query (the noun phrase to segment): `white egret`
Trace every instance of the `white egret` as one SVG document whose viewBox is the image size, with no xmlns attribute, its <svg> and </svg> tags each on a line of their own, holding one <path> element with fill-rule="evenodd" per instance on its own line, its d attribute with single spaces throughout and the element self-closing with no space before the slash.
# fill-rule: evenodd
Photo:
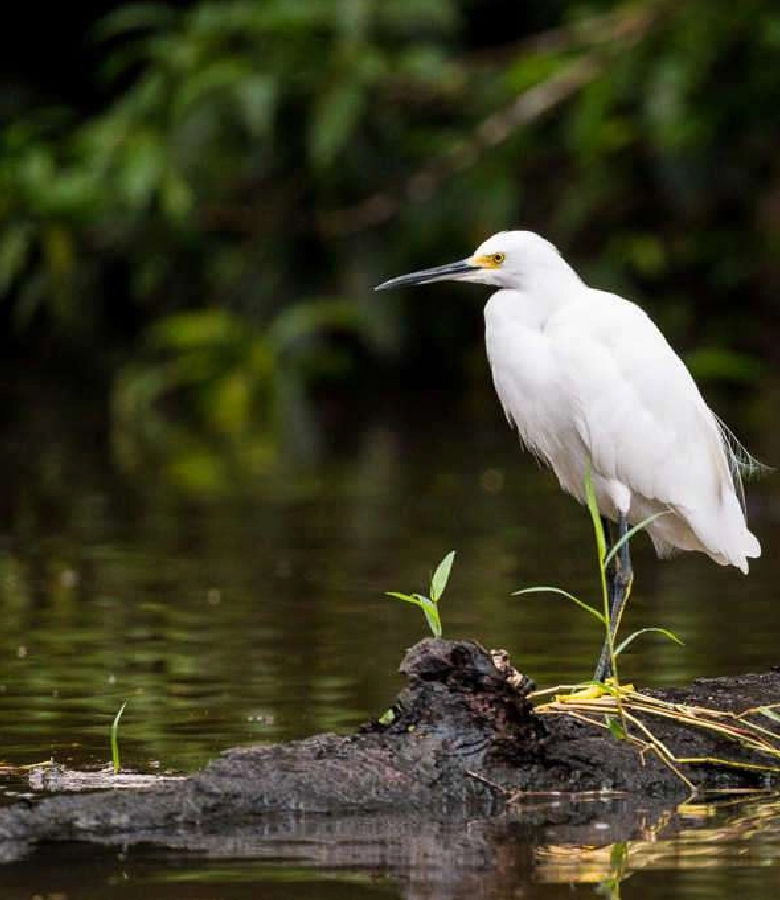
<svg viewBox="0 0 780 900">
<path fill-rule="evenodd" d="M 495 388 L 509 422 L 516 427 L 523 445 L 552 468 L 563 489 L 584 504 L 586 472 L 590 471 L 599 509 L 610 534 L 609 522 L 618 523 L 618 540 L 633 525 L 656 513 L 665 512 L 646 527 L 660 557 L 676 550 L 700 550 L 722 565 L 732 565 L 747 573 L 749 558 L 760 556 L 760 544 L 746 525 L 742 476 L 761 468 L 705 403 L 689 371 L 642 308 L 621 297 L 586 285 L 550 242 L 530 231 L 508 231 L 489 237 L 470 257 L 454 263 L 401 276 L 380 284 L 377 290 L 449 280 L 473 282 L 498 287 L 484 308 L 486 348 Z M 617 628 L 632 578 L 627 540 L 610 571 L 611 627 Z M 610 673 L 606 642 L 594 677 L 601 680 Z"/>
</svg>

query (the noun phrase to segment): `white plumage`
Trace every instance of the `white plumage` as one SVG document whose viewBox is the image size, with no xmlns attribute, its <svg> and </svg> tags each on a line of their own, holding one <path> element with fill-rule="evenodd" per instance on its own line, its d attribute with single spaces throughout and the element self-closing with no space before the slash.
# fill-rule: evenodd
<svg viewBox="0 0 780 900">
<path fill-rule="evenodd" d="M 486 347 L 495 387 L 506 414 L 527 447 L 551 467 L 563 488 L 583 503 L 586 472 L 590 468 L 601 513 L 614 520 L 623 517 L 633 524 L 656 512 L 669 511 L 649 524 L 647 529 L 660 555 L 675 549 L 703 551 L 720 564 L 732 564 L 747 574 L 749 558 L 760 556 L 760 544 L 747 527 L 742 500 L 741 473 L 758 466 L 708 408 L 688 370 L 644 311 L 622 297 L 588 287 L 549 242 L 530 231 L 502 232 L 486 240 L 468 260 L 394 279 L 379 287 L 452 279 L 480 282 L 498 287 L 485 306 Z"/>
</svg>

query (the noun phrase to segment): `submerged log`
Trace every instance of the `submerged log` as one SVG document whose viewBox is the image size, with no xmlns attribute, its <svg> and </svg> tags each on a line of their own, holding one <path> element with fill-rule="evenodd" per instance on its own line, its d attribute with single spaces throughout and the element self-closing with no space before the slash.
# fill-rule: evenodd
<svg viewBox="0 0 780 900">
<path fill-rule="evenodd" d="M 286 744 L 229 749 L 200 772 L 180 779 L 149 780 L 136 787 L 90 793 L 68 793 L 0 810 L 0 855 L 16 856 L 14 849 L 51 840 L 150 841 L 189 846 L 186 835 L 226 835 L 293 813 L 325 813 L 331 816 L 434 814 L 487 817 L 535 793 L 610 792 L 671 805 L 689 796 L 690 788 L 764 787 L 780 782 L 780 721 L 767 706 L 780 703 L 780 673 L 696 680 L 689 687 L 645 692 L 642 702 L 625 699 L 629 740 L 599 710 L 585 714 L 577 703 L 535 705 L 529 697 L 532 683 L 513 669 L 505 654 L 491 654 L 475 642 L 425 639 L 408 651 L 400 669 L 410 682 L 385 714 L 348 736 L 325 734 Z M 50 776 L 47 786 L 65 790 L 69 784 Z M 700 709 L 699 713 L 676 717 L 674 709 Z M 95 787 L 112 784 L 105 773 Z M 710 721 L 705 710 L 721 711 Z M 667 704 L 653 711 L 653 700 Z"/>
</svg>

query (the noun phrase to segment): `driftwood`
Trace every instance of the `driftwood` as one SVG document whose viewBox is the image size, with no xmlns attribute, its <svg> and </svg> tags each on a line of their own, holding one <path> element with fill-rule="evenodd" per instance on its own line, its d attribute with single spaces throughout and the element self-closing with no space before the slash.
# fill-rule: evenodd
<svg viewBox="0 0 780 900">
<path fill-rule="evenodd" d="M 400 670 L 410 681 L 386 713 L 349 736 L 325 734 L 290 743 L 228 750 L 197 774 L 177 779 L 147 779 L 121 790 L 83 792 L 84 780 L 52 772 L 43 780 L 46 787 L 66 792 L 0 809 L 0 858 L 14 858 L 41 841 L 153 842 L 184 847 L 256 846 L 310 833 L 319 821 L 327 831 L 367 835 L 380 826 L 401 832 L 412 818 L 419 821 L 486 822 L 492 817 L 523 811 L 524 821 L 573 830 L 609 813 L 613 818 L 610 840 L 636 826 L 632 811 L 670 808 L 698 789 L 767 788 L 780 783 L 780 717 L 776 721 L 770 705 L 780 703 L 780 672 L 696 681 L 687 687 L 624 697 L 628 739 L 622 738 L 614 720 L 610 731 L 598 704 L 611 698 L 589 702 L 539 703 L 528 698 L 532 683 L 514 670 L 505 655 L 491 654 L 474 642 L 426 639 L 408 651 Z M 704 723 L 668 714 L 680 706 L 699 709 Z M 96 776 L 92 787 L 113 787 L 111 775 Z M 720 710 L 714 725 L 707 720 L 706 709 Z"/>
</svg>

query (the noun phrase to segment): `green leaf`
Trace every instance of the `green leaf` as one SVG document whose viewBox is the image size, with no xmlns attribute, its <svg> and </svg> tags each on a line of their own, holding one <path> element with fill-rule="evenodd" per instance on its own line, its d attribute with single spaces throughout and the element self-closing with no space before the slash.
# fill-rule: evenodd
<svg viewBox="0 0 780 900">
<path fill-rule="evenodd" d="M 643 634 L 650 633 L 659 633 L 683 647 L 684 643 L 676 634 L 664 628 L 658 627 L 648 627 L 637 630 L 624 639 L 614 651 L 615 658 L 634 641 L 638 637 Z"/>
<path fill-rule="evenodd" d="M 435 638 L 441 638 L 442 632 L 441 622 L 437 606 L 435 603 L 428 598 L 417 595 L 420 599 L 420 603 L 431 631 Z"/>
<path fill-rule="evenodd" d="M 631 540 L 636 533 L 644 528 L 653 521 L 661 516 L 669 514 L 671 510 L 664 510 L 647 517 L 627 531 L 611 548 L 604 559 L 603 565 L 606 568 L 619 550 L 626 543 Z"/>
<path fill-rule="evenodd" d="M 547 586 L 536 586 L 512 592 L 514 596 L 532 593 L 554 593 L 564 597 L 576 604 L 596 618 L 596 619 L 604 625 L 606 621 L 604 615 L 598 610 L 566 591 L 557 587 Z"/>
<path fill-rule="evenodd" d="M 394 721 L 396 717 L 394 710 L 392 708 L 388 708 L 377 720 L 380 724 L 387 726 L 391 725 Z"/>
<path fill-rule="evenodd" d="M 758 712 L 770 719 L 776 722 L 780 723 L 780 714 L 776 711 L 768 706 L 758 707 Z"/>
<path fill-rule="evenodd" d="M 386 591 L 384 595 L 423 607 L 423 605 L 420 599 L 420 595 L 409 595 L 392 591 Z"/>
<path fill-rule="evenodd" d="M 441 561 L 434 572 L 431 579 L 430 586 L 430 597 L 433 603 L 438 603 L 446 587 L 456 553 L 453 549 Z"/>
<path fill-rule="evenodd" d="M 621 740 L 626 740 L 628 736 L 624 726 L 620 719 L 617 717 L 608 716 L 606 719 L 606 723 L 609 730 L 613 736 Z"/>
</svg>

